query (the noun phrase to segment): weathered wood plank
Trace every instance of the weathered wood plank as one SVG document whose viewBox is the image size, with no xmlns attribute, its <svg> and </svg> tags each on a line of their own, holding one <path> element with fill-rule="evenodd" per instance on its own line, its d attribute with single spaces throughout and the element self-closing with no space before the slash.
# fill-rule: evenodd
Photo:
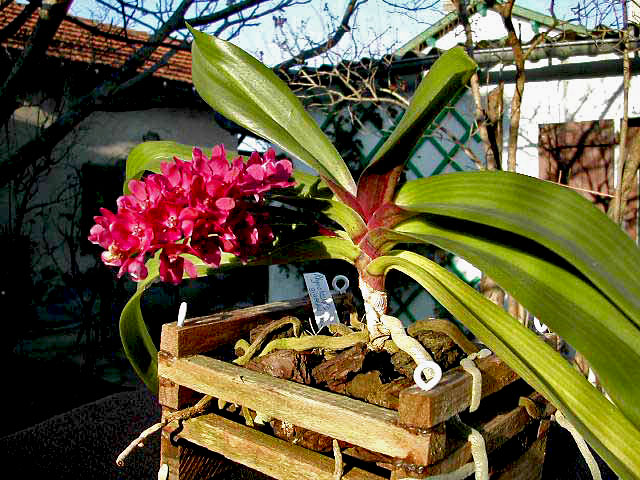
<svg viewBox="0 0 640 480">
<path fill-rule="evenodd" d="M 261 374 L 215 359 L 199 355 L 186 358 L 174 358 L 161 352 L 159 359 L 159 375 L 179 384 L 214 397 L 242 405 L 257 411 L 319 433 L 412 463 L 426 465 L 441 459 L 444 452 L 444 434 L 440 432 L 428 432 L 415 434 L 397 425 L 398 417 L 397 412 L 336 394 Z"/>
<path fill-rule="evenodd" d="M 161 433 L 161 450 L 160 467 L 164 464 L 168 465 L 169 475 L 168 480 L 195 480 L 204 478 L 208 478 L 216 472 L 221 472 L 225 470 L 225 460 L 221 457 L 213 454 L 200 446 L 196 445 L 183 444 L 179 445 L 173 443 L 170 438 L 172 428 L 165 427 Z M 163 417 L 173 409 L 163 408 Z"/>
<path fill-rule="evenodd" d="M 185 421 L 182 428 L 178 433 L 179 437 L 217 452 L 231 460 L 262 472 L 277 479 L 288 480 L 334 480 L 334 462 L 331 458 L 287 442 L 213 414 L 208 414 Z M 382 477 L 358 468 L 350 468 L 348 458 L 343 457 L 345 464 L 343 480 L 384 480 Z"/>
<path fill-rule="evenodd" d="M 547 436 L 545 435 L 540 438 L 536 439 L 525 453 L 513 462 L 506 468 L 492 477 L 492 480 L 540 480 L 542 477 L 546 448 Z"/>
<path fill-rule="evenodd" d="M 222 345 L 231 344 L 244 335 L 248 335 L 249 331 L 254 327 L 285 315 L 310 314 L 311 308 L 308 297 L 295 300 L 278 302 L 268 304 L 223 312 L 207 316 L 187 319 L 182 327 L 178 327 L 176 322 L 163 324 L 160 349 L 174 356 L 179 357 L 202 353 L 212 350 Z"/>
<path fill-rule="evenodd" d="M 181 385 L 179 385 L 166 378 L 158 377 L 159 382 L 158 401 L 160 405 L 174 409 L 180 409 L 197 402 L 202 396 L 202 394 Z"/>
<path fill-rule="evenodd" d="M 528 425 L 535 420 L 529 415 L 524 407 L 517 407 L 507 413 L 498 415 L 487 422 L 477 427 L 484 439 L 488 453 L 495 451 L 510 439 L 519 433 Z M 448 452 L 446 458 L 423 469 L 422 476 L 443 474 L 456 470 L 472 460 L 471 448 L 469 442 L 463 442 L 456 448 Z M 540 394 L 535 393 L 529 397 L 536 403 L 546 405 L 541 415 L 548 416 L 555 411 L 555 407 L 547 403 Z M 402 478 L 401 474 L 398 478 Z"/>
<path fill-rule="evenodd" d="M 415 385 L 406 389 L 400 393 L 399 418 L 401 424 L 422 428 L 430 428 L 450 418 L 454 415 L 468 408 L 470 404 L 472 385 L 472 377 L 459 366 L 444 374 L 439 384 L 427 393 Z M 475 361 L 482 373 L 482 398 L 501 389 L 519 378 L 508 366 L 495 355 Z"/>
<path fill-rule="evenodd" d="M 176 322 L 164 324 L 162 330 L 160 349 L 177 357 L 181 357 L 208 352 L 222 345 L 232 344 L 241 337 L 248 336 L 250 330 L 257 326 L 285 316 L 290 315 L 306 318 L 312 315 L 312 309 L 308 296 L 299 299 L 284 301 L 218 313 L 212 315 L 187 319 L 182 327 L 178 327 Z M 334 296 L 334 301 L 338 307 L 352 297 L 350 294 Z"/>
</svg>

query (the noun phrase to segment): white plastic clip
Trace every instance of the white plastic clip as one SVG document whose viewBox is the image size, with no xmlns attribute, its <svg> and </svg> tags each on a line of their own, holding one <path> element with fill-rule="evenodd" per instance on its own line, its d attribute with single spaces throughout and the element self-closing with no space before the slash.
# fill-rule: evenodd
<svg viewBox="0 0 640 480">
<path fill-rule="evenodd" d="M 339 294 L 343 294 L 346 293 L 346 292 L 349 287 L 349 281 L 347 277 L 343 275 L 337 275 L 333 278 L 332 282 L 332 286 L 334 291 Z M 339 280 L 343 282 L 343 285 L 339 287 L 338 284 Z"/>
<path fill-rule="evenodd" d="M 187 308 L 187 303 L 185 302 L 181 302 L 179 309 L 177 322 L 177 326 L 180 327 L 184 326 L 184 322 L 186 318 Z"/>
</svg>

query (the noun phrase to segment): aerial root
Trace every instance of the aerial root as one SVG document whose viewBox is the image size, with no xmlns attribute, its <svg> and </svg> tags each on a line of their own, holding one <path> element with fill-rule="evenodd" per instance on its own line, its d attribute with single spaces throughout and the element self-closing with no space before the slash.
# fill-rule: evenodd
<svg viewBox="0 0 640 480">
<path fill-rule="evenodd" d="M 147 438 L 151 435 L 165 426 L 175 421 L 182 421 L 193 417 L 203 413 L 206 409 L 213 398 L 213 397 L 206 395 L 195 405 L 169 414 L 161 422 L 157 423 L 146 429 L 122 451 L 116 460 L 116 464 L 121 467 L 124 465 L 124 461 L 129 454 L 136 448 L 142 448 Z"/>
</svg>

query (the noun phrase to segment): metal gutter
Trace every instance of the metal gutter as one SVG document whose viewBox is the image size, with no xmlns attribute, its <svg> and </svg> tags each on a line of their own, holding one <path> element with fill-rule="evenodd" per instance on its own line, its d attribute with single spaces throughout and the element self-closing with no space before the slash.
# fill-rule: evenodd
<svg viewBox="0 0 640 480">
<path fill-rule="evenodd" d="M 593 57 L 594 60 L 578 63 L 555 65 L 546 65 L 539 68 L 526 68 L 527 80 L 540 81 L 562 77 L 580 78 L 604 76 L 615 74 L 622 74 L 622 56 L 619 49 L 620 41 L 616 39 L 608 39 L 603 41 L 587 40 L 540 44 L 530 55 L 527 61 L 534 62 L 553 59 L 565 60 L 572 57 L 581 56 Z M 473 56 L 481 70 L 480 74 L 492 84 L 497 75 L 506 82 L 514 81 L 511 77 L 515 78 L 515 72 L 506 71 L 498 72 L 487 72 L 488 69 L 501 64 L 505 66 L 514 64 L 514 56 L 511 47 L 476 50 Z M 422 70 L 426 70 L 438 59 L 440 55 L 428 55 L 424 57 L 393 61 L 390 68 L 395 75 L 414 74 Z M 598 55 L 615 53 L 620 55 L 620 59 L 597 60 Z M 637 72 L 640 65 L 640 59 L 636 54 L 632 61 L 632 70 Z M 638 49 L 640 41 L 636 40 L 631 42 L 631 48 Z"/>
</svg>

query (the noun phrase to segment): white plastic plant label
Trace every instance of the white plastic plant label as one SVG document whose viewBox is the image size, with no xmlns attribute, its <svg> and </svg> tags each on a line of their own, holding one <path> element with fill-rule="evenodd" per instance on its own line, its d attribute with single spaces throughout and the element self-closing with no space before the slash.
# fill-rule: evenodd
<svg viewBox="0 0 640 480">
<path fill-rule="evenodd" d="M 313 311 L 318 332 L 324 327 L 330 324 L 338 324 L 339 320 L 337 312 L 325 275 L 315 272 L 313 273 L 306 273 L 303 275 L 312 305 Z"/>
</svg>

